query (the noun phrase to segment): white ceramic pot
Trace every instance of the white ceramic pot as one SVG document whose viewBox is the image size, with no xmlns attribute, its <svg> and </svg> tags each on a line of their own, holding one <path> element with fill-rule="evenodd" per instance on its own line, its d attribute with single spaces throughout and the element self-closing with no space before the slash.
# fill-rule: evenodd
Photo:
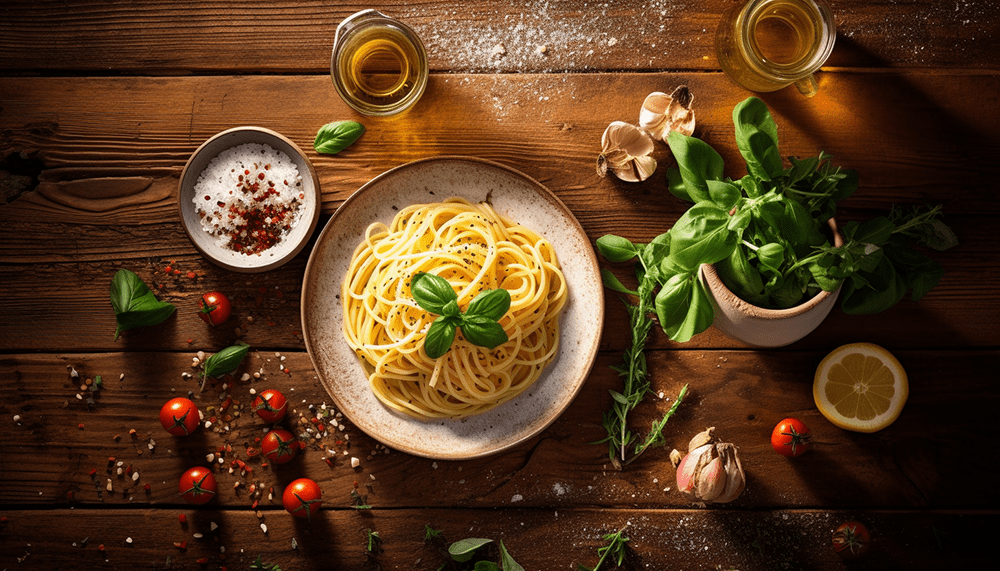
<svg viewBox="0 0 1000 571">
<path fill-rule="evenodd" d="M 700 275 L 709 293 L 715 313 L 713 326 L 732 338 L 756 347 L 778 347 L 790 344 L 803 338 L 819 326 L 833 308 L 842 287 L 833 292 L 821 292 L 803 304 L 791 308 L 778 310 L 764 308 L 750 304 L 737 296 L 725 286 L 713 265 L 704 264 L 700 269 Z M 843 239 L 837 231 L 835 219 L 829 222 L 834 238 L 834 244 L 838 247 L 843 245 Z"/>
</svg>

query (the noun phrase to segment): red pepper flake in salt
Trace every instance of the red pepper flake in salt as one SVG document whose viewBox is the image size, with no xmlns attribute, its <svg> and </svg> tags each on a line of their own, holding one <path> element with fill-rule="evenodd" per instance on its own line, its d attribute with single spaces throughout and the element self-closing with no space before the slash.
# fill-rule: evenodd
<svg viewBox="0 0 1000 571">
<path fill-rule="evenodd" d="M 185 541 L 182 541 L 178 542 L 173 542 L 174 547 L 184 552 L 187 548 L 187 542 Z"/>
<path fill-rule="evenodd" d="M 204 557 L 196 560 L 196 564 L 197 563 L 201 565 L 205 565 L 208 564 L 210 558 Z"/>
<path fill-rule="evenodd" d="M 82 431 L 85 427 L 84 423 L 80 423 L 79 422 L 78 427 Z"/>
<path fill-rule="evenodd" d="M 151 486 L 149 483 L 145 483 L 147 484 L 144 484 L 144 490 L 147 494 L 148 493 L 151 491 Z"/>
<path fill-rule="evenodd" d="M 198 276 L 194 273 L 196 272 L 188 272 L 187 274 L 187 278 L 192 279 L 194 279 Z"/>
<path fill-rule="evenodd" d="M 167 266 L 164 270 L 165 273 L 168 274 L 172 273 L 173 269 L 171 266 Z"/>
<path fill-rule="evenodd" d="M 181 275 L 181 271 L 176 269 L 174 270 L 173 271 L 173 275 L 177 276 L 180 275 Z"/>
<path fill-rule="evenodd" d="M 187 522 L 186 514 L 182 513 L 181 512 L 178 516 L 179 522 L 181 525 L 185 525 Z"/>
<path fill-rule="evenodd" d="M 283 292 L 280 290 L 276 290 L 275 293 L 276 297 L 280 298 L 283 296 Z"/>
<path fill-rule="evenodd" d="M 96 468 L 90 470 L 89 475 L 92 479 L 93 478 L 96 476 L 97 470 Z"/>
</svg>

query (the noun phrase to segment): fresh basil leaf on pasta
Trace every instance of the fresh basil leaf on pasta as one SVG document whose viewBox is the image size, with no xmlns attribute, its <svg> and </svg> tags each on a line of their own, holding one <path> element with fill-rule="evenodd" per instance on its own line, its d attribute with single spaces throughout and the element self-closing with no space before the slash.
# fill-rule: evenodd
<svg viewBox="0 0 1000 571">
<path fill-rule="evenodd" d="M 412 295 L 417 304 L 423 309 L 434 314 L 443 315 L 445 306 L 452 301 L 457 301 L 457 295 L 447 280 L 439 276 L 422 272 L 417 274 L 412 278 L 410 286 Z"/>
<path fill-rule="evenodd" d="M 511 301 L 509 292 L 504 289 L 497 289 L 485 291 L 479 294 L 471 301 L 466 309 L 466 316 L 473 315 L 482 316 L 497 321 L 503 317 L 509 309 Z"/>
<path fill-rule="evenodd" d="M 456 333 L 456 324 L 454 318 L 444 317 L 439 317 L 431 324 L 426 335 L 424 343 L 424 349 L 428 357 L 436 359 L 442 356 L 447 352 L 454 340 Z"/>
<path fill-rule="evenodd" d="M 493 349 L 502 344 L 508 341 L 508 337 L 502 326 L 494 320 L 484 316 L 470 315 L 464 316 L 460 325 L 464 337 L 472 344 Z"/>
</svg>

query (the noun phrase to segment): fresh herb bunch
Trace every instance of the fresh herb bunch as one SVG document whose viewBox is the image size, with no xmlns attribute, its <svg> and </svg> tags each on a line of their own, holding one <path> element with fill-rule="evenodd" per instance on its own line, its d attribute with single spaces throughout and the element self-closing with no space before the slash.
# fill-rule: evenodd
<svg viewBox="0 0 1000 571">
<path fill-rule="evenodd" d="M 424 341 L 424 350 L 429 358 L 437 359 L 447 352 L 454 340 L 457 331 L 460 327 L 464 337 L 472 344 L 493 349 L 509 340 L 502 326 L 498 322 L 509 310 L 511 301 L 509 293 L 504 289 L 484 291 L 473 298 L 463 314 L 458 305 L 458 296 L 448 281 L 440 276 L 421 272 L 413 277 L 410 284 L 411 293 L 416 303 L 424 310 L 439 315 L 429 328 Z"/>
<path fill-rule="evenodd" d="M 639 295 L 641 306 L 646 293 L 659 286 L 652 303 L 660 325 L 672 340 L 683 342 L 710 326 L 715 315 L 707 291 L 697 275 L 701 264 L 714 264 L 724 282 L 735 294 L 755 305 L 772 308 L 794 307 L 822 291 L 834 291 L 845 282 L 842 307 L 847 313 L 875 313 L 892 307 L 911 290 L 915 301 L 938 283 L 943 271 L 935 262 L 910 248 L 916 244 L 943 250 L 958 243 L 950 229 L 937 219 L 941 208 L 894 213 L 865 223 L 852 222 L 843 227 L 844 245 L 835 248 L 821 230 L 836 213 L 836 203 L 852 194 L 859 184 L 856 172 L 833 166 L 825 153 L 802 161 L 789 156 L 790 167 L 785 168 L 778 150 L 777 127 L 764 102 L 752 96 L 734 107 L 735 143 L 746 162 L 748 174 L 737 181 L 724 177 L 722 157 L 702 140 L 672 132 L 667 140 L 678 165 L 667 173 L 671 193 L 694 203 L 669 230 L 644 246 L 610 234 L 597 240 L 598 251 L 612 263 L 640 258 L 640 288 L 636 291 L 628 290 L 607 270 L 601 271 L 605 287 L 622 293 Z M 654 286 L 643 288 L 644 281 L 652 281 Z"/>
<path fill-rule="evenodd" d="M 524 571 L 523 567 L 516 562 L 507 550 L 502 541 L 499 542 L 499 558 L 488 549 L 481 549 L 493 543 L 493 539 L 481 538 L 467 538 L 455 542 L 448 547 L 448 552 L 458 569 L 469 569 L 477 571 Z M 495 562 L 499 559 L 499 565 Z"/>
</svg>

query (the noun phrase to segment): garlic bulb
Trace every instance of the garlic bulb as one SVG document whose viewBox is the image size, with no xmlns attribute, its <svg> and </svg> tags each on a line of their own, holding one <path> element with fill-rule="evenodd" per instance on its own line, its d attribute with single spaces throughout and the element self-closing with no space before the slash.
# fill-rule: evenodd
<svg viewBox="0 0 1000 571">
<path fill-rule="evenodd" d="M 671 460 L 677 468 L 676 478 L 679 491 L 690 501 L 709 503 L 727 503 L 737 498 L 745 487 L 745 477 L 735 444 L 721 442 L 714 435 L 714 426 L 697 435 L 690 441 L 688 453 L 682 457 L 676 450 L 671 455 Z"/>
<path fill-rule="evenodd" d="M 656 160 L 650 154 L 654 148 L 653 140 L 644 132 L 636 126 L 616 120 L 609 125 L 602 136 L 602 152 L 597 161 L 597 172 L 601 177 L 605 176 L 609 170 L 617 177 L 625 181 L 636 182 L 646 180 L 656 169 Z"/>
<path fill-rule="evenodd" d="M 640 113 L 639 126 L 653 138 L 666 142 L 671 131 L 675 131 L 688 136 L 692 135 L 695 127 L 695 115 L 691 105 L 694 97 L 686 86 L 679 86 L 670 95 L 660 92 L 654 92 L 647 96 L 643 103 Z"/>
</svg>

